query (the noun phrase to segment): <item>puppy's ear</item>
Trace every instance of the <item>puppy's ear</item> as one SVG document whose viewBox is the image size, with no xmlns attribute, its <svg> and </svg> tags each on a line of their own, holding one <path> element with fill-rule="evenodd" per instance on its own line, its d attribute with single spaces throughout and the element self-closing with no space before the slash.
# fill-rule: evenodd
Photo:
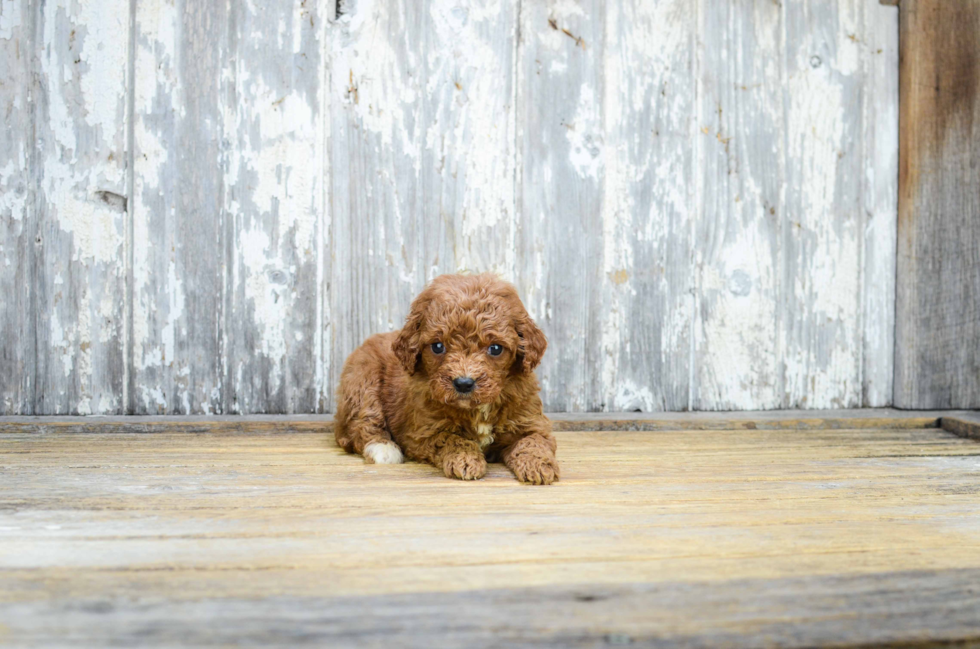
<svg viewBox="0 0 980 649">
<path fill-rule="evenodd" d="M 545 335 L 525 311 L 516 324 L 517 333 L 520 338 L 517 361 L 520 365 L 520 370 L 525 374 L 531 374 L 540 362 L 547 348 L 547 341 Z"/>
<path fill-rule="evenodd" d="M 405 370 L 410 375 L 414 374 L 418 363 L 421 351 L 421 329 L 424 319 L 424 312 L 429 300 L 427 291 L 423 291 L 413 302 L 404 326 L 392 345 L 392 350 Z"/>
</svg>

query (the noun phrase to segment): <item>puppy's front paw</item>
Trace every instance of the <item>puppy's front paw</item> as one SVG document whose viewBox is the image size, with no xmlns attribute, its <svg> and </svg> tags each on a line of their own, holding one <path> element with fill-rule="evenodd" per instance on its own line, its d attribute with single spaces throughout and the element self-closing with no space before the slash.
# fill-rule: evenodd
<svg viewBox="0 0 980 649">
<path fill-rule="evenodd" d="M 448 454 L 443 461 L 443 466 L 444 472 L 447 477 L 465 480 L 475 480 L 484 477 L 487 471 L 487 463 L 483 455 L 464 453 Z"/>
<path fill-rule="evenodd" d="M 541 456 L 530 453 L 522 453 L 512 457 L 510 464 L 515 475 L 521 483 L 536 485 L 548 485 L 560 479 L 560 469 L 555 456 Z"/>
</svg>

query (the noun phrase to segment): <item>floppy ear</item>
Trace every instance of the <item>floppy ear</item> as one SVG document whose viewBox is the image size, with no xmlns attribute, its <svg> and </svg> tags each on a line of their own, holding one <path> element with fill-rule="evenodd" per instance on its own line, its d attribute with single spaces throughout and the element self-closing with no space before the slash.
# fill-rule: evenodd
<svg viewBox="0 0 980 649">
<path fill-rule="evenodd" d="M 545 335 L 525 311 L 516 324 L 517 333 L 520 338 L 518 352 L 518 361 L 520 362 L 521 370 L 524 374 L 531 374 L 541 361 L 547 347 L 547 341 Z"/>
<path fill-rule="evenodd" d="M 429 300 L 426 292 L 422 292 L 413 302 L 405 324 L 392 345 L 392 349 L 402 366 L 409 375 L 414 375 L 421 351 L 421 328 L 424 318 L 424 312 Z"/>
</svg>

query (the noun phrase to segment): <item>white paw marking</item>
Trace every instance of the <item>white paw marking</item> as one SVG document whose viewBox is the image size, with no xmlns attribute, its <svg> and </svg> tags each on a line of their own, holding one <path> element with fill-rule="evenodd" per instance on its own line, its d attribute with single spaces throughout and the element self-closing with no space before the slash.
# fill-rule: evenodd
<svg viewBox="0 0 980 649">
<path fill-rule="evenodd" d="M 381 442 L 379 443 L 370 443 L 365 446 L 363 454 L 366 460 L 369 460 L 376 464 L 398 464 L 404 462 L 404 457 L 400 448 L 393 443 L 387 442 Z"/>
</svg>

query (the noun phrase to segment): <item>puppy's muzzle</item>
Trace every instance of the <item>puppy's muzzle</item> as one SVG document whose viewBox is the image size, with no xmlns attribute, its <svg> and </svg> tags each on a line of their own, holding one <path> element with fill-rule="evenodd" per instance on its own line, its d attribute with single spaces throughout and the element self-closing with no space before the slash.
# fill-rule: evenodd
<svg viewBox="0 0 980 649">
<path fill-rule="evenodd" d="M 456 377 L 452 382 L 457 392 L 461 394 L 466 394 L 472 392 L 475 386 L 476 382 L 474 379 L 467 377 Z"/>
</svg>

